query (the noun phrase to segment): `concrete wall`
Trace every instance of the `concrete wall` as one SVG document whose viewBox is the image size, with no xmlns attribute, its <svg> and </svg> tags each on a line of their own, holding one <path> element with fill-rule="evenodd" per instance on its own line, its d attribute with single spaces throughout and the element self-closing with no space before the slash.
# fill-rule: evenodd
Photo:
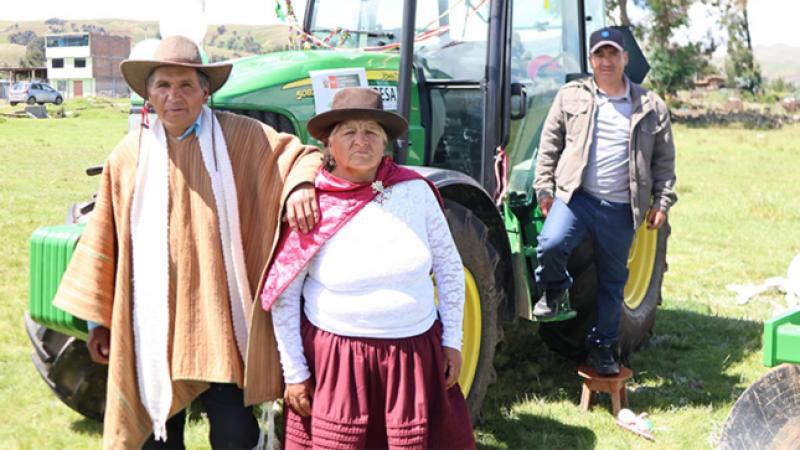
<svg viewBox="0 0 800 450">
<path fill-rule="evenodd" d="M 131 43 L 129 37 L 92 34 L 90 38 L 90 45 L 92 57 L 92 74 L 96 81 L 95 87 L 97 95 L 116 96 L 129 96 L 129 91 L 119 69 L 119 64 L 130 55 Z"/>
</svg>

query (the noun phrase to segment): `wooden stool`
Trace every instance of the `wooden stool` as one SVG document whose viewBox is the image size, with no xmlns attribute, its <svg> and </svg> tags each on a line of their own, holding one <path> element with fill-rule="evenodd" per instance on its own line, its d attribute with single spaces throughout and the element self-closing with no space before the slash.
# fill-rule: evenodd
<svg viewBox="0 0 800 450">
<path fill-rule="evenodd" d="M 578 373 L 584 380 L 582 387 L 582 392 L 580 406 L 585 411 L 589 410 L 594 394 L 598 392 L 605 392 L 610 394 L 612 405 L 612 412 L 615 418 L 622 406 L 627 406 L 627 396 L 625 386 L 625 381 L 633 375 L 632 371 L 625 367 L 620 367 L 620 373 L 615 376 L 600 376 L 594 369 L 587 365 L 581 365 L 578 369 Z"/>
</svg>

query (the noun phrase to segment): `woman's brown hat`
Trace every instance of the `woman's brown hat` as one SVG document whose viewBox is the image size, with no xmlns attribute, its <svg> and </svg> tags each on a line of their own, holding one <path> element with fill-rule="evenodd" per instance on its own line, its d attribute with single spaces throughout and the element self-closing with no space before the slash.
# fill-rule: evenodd
<svg viewBox="0 0 800 450">
<path fill-rule="evenodd" d="M 146 98 L 146 78 L 157 68 L 167 66 L 174 66 L 194 68 L 206 75 L 209 80 L 210 93 L 215 92 L 226 82 L 233 66 L 229 63 L 213 64 L 202 64 L 199 47 L 189 38 L 175 35 L 163 38 L 156 50 L 152 60 L 125 60 L 119 65 L 122 74 L 131 89 L 143 98 Z"/>
<path fill-rule="evenodd" d="M 357 87 L 340 89 L 335 95 L 332 101 L 331 110 L 318 114 L 310 119 L 307 124 L 308 133 L 318 140 L 324 142 L 328 138 L 333 127 L 340 122 L 348 120 L 373 120 L 379 123 L 386 131 L 388 139 L 395 139 L 407 130 L 408 122 L 400 115 L 384 110 L 381 96 L 376 90 L 369 88 Z"/>
</svg>

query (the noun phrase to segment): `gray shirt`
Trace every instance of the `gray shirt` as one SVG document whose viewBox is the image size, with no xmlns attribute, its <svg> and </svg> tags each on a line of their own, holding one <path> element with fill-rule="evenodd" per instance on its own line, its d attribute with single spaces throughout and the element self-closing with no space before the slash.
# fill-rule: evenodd
<svg viewBox="0 0 800 450">
<path fill-rule="evenodd" d="M 632 106 L 630 92 L 630 84 L 626 76 L 625 81 L 625 95 L 617 97 L 612 97 L 603 92 L 595 85 L 595 127 L 587 165 L 585 169 L 581 186 L 586 191 L 592 195 L 606 201 L 621 203 L 630 203 L 629 147 L 630 135 L 630 120 L 632 112 Z"/>
</svg>

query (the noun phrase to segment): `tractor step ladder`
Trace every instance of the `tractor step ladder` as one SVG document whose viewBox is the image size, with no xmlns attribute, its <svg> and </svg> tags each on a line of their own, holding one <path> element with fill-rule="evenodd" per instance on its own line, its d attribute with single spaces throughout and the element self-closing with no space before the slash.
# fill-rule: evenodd
<svg viewBox="0 0 800 450">
<path fill-rule="evenodd" d="M 528 262 L 531 278 L 537 262 L 536 245 L 524 237 L 538 235 L 541 231 L 544 221 L 544 217 L 538 207 L 534 205 L 534 195 L 532 190 L 527 192 L 510 191 L 508 195 L 508 209 L 504 213 L 513 215 L 518 220 L 520 229 L 516 230 L 524 243 L 521 247 L 521 252 Z M 530 320 L 537 322 L 556 322 L 570 320 L 577 317 L 577 312 L 572 309 L 570 304 L 569 295 L 566 294 L 564 302 L 558 308 L 559 313 L 551 317 L 545 318 L 538 318 L 531 314 Z M 532 289 L 531 310 L 539 297 L 538 289 Z"/>
<path fill-rule="evenodd" d="M 577 316 L 577 312 L 571 309 L 569 291 L 558 309 L 559 313 L 551 317 L 546 318 L 542 318 L 531 315 L 531 320 L 537 322 L 556 322 L 569 320 L 573 319 Z M 532 245 L 525 245 L 523 248 L 523 252 L 526 257 L 535 257 L 536 253 L 536 248 Z M 538 297 L 531 300 L 535 303 L 538 299 Z"/>
</svg>

